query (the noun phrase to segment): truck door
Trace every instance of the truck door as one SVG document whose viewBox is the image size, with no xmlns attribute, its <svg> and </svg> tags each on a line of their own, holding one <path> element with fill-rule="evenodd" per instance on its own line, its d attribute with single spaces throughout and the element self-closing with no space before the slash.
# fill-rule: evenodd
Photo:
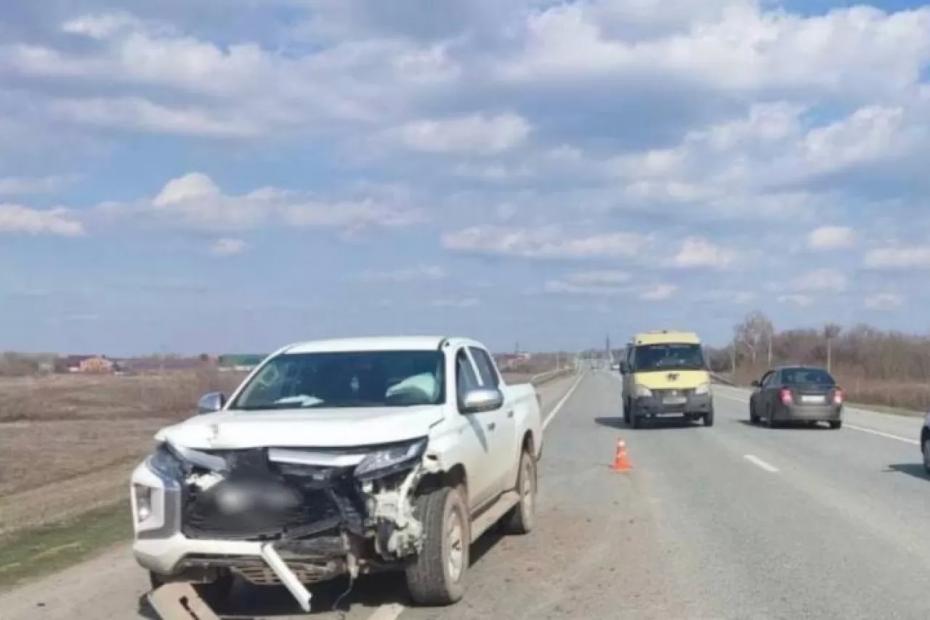
<svg viewBox="0 0 930 620">
<path fill-rule="evenodd" d="M 496 473 L 492 449 L 492 437 L 496 429 L 495 412 L 462 413 L 464 396 L 468 391 L 482 387 L 478 378 L 478 372 L 464 346 L 457 351 L 455 359 L 456 381 L 456 395 L 461 427 L 460 435 L 466 457 L 468 482 L 469 506 L 471 510 L 475 510 L 494 498 Z"/>
<path fill-rule="evenodd" d="M 475 364 L 482 387 L 501 390 L 504 395 L 503 407 L 495 411 L 488 412 L 489 423 L 494 429 L 489 433 L 492 455 L 495 465 L 494 495 L 501 493 L 514 487 L 516 483 L 516 471 L 518 459 L 515 412 L 516 403 L 514 403 L 507 390 L 502 389 L 502 381 L 490 356 L 484 349 L 477 347 L 470 347 L 469 352 Z"/>
</svg>

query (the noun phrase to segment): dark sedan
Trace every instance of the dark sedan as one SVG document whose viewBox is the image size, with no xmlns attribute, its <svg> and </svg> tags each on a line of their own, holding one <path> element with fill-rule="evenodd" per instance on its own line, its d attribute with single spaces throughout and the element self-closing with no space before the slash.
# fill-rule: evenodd
<svg viewBox="0 0 930 620">
<path fill-rule="evenodd" d="M 822 421 L 828 422 L 832 429 L 841 429 L 844 394 L 830 374 L 825 369 L 806 367 L 785 367 L 770 370 L 758 381 L 753 382 L 754 391 L 750 399 L 750 422 L 756 423 L 763 419 L 767 425 L 774 426 L 780 422 L 805 422 L 813 424 Z"/>
</svg>

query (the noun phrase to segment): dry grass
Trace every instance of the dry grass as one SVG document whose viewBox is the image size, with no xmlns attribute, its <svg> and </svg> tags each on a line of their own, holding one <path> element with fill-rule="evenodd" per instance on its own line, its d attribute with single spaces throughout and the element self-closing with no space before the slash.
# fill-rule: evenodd
<svg viewBox="0 0 930 620">
<path fill-rule="evenodd" d="M 0 379 L 0 533 L 25 525 L 53 522 L 120 499 L 124 496 L 130 470 L 152 447 L 152 437 L 156 429 L 193 415 L 197 398 L 205 392 L 219 389 L 229 392 L 243 379 L 241 374 L 197 371 L 135 376 L 93 376 L 71 375 Z"/>
</svg>

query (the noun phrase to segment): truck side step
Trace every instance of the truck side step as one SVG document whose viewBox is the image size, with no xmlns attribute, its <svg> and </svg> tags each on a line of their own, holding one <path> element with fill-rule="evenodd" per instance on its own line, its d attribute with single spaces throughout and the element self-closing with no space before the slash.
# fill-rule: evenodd
<svg viewBox="0 0 930 620">
<path fill-rule="evenodd" d="M 189 583 L 168 583 L 149 593 L 147 599 L 161 620 L 221 620 L 204 601 Z"/>
<path fill-rule="evenodd" d="M 496 523 L 510 510 L 520 502 L 520 494 L 512 490 L 501 495 L 496 502 L 484 511 L 471 522 L 471 543 L 473 543 Z"/>
</svg>

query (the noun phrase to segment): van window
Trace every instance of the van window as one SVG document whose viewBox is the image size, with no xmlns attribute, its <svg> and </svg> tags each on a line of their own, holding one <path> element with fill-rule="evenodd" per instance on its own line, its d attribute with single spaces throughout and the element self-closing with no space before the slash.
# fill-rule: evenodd
<svg viewBox="0 0 930 620">
<path fill-rule="evenodd" d="M 678 370 L 705 370 L 705 365 L 701 346 L 696 344 L 681 344 L 670 343 L 666 344 L 645 345 L 637 346 L 635 350 L 635 371 Z"/>
</svg>

